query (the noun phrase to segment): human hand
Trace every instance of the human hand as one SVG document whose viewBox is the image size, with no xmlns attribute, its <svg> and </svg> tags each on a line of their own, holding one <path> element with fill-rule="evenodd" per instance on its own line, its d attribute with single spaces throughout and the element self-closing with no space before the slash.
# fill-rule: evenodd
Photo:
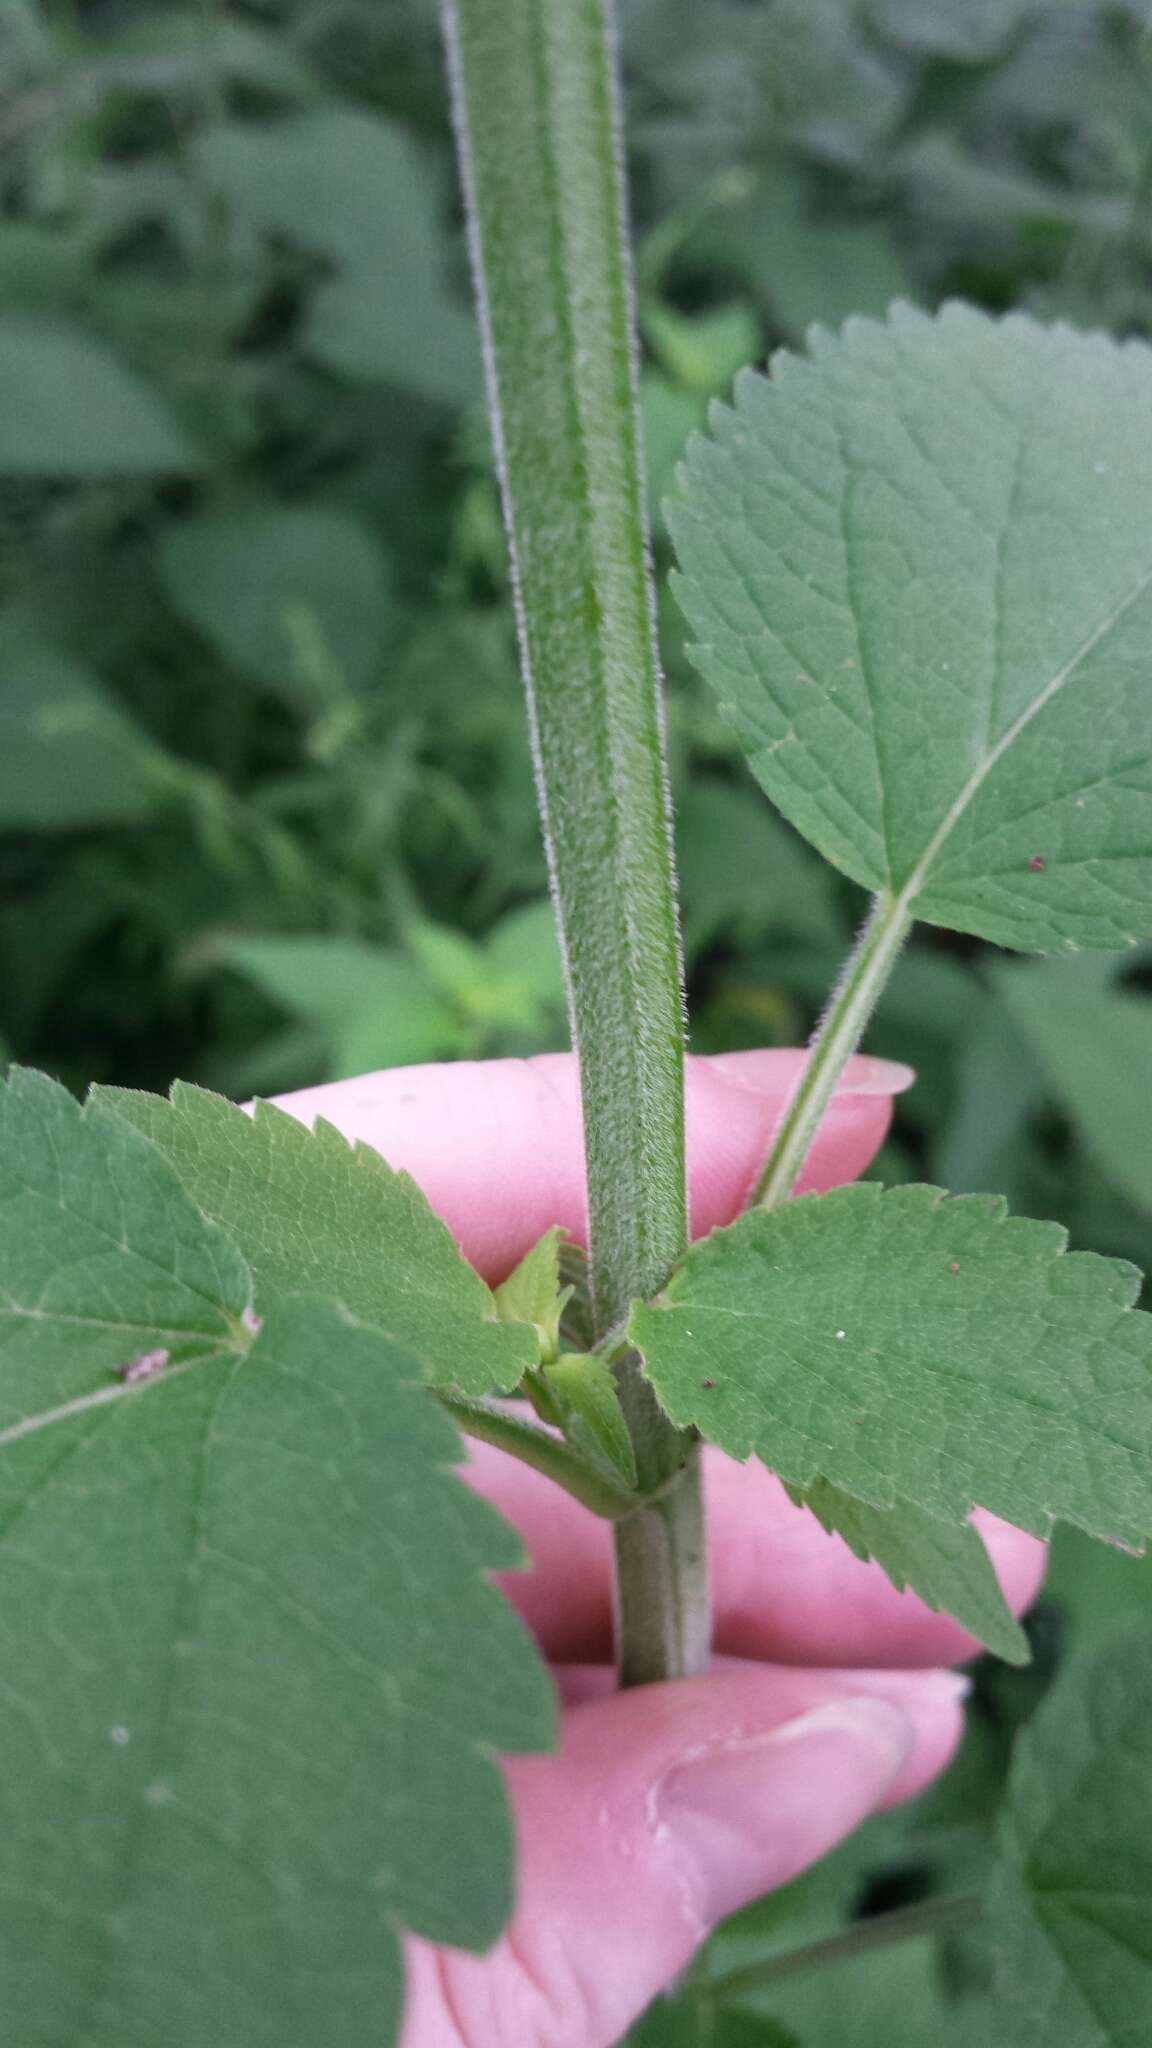
<svg viewBox="0 0 1152 2048">
<path fill-rule="evenodd" d="M 705 1462 L 717 1658 L 708 1676 L 619 1694 L 611 1689 L 611 1532 L 540 1475 L 487 1446 L 472 1444 L 466 1475 L 519 1528 L 534 1567 L 503 1586 L 553 1662 L 565 1713 L 560 1754 L 506 1763 L 519 1837 L 519 1904 L 501 1942 L 480 1959 L 411 1939 L 404 2048 L 609 2048 L 726 1914 L 797 1875 L 876 1810 L 915 1795 L 947 1764 L 960 1734 L 963 1682 L 943 1668 L 973 1653 L 972 1639 L 824 1533 L 755 1460 L 742 1467 L 709 1450 Z M 318 1114 L 411 1172 L 485 1278 L 499 1281 L 551 1223 L 584 1234 L 582 1143 L 575 1066 L 567 1056 L 400 1070 L 281 1097 L 281 1106 L 308 1122 Z M 687 1097 L 690 1195 L 694 1236 L 730 1220 L 742 1206 L 802 1054 L 765 1052 L 689 1061 Z M 809 1159 L 801 1189 L 823 1189 L 858 1175 L 881 1142 L 904 1070 L 858 1058 L 849 1067 Z M 1042 1546 L 985 1515 L 978 1522 L 1012 1606 L 1026 1606 L 1042 1574 Z"/>
</svg>

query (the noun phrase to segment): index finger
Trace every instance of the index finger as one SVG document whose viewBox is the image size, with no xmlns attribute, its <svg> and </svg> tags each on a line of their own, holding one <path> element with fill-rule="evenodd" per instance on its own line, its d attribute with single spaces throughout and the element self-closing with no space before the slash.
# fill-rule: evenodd
<svg viewBox="0 0 1152 2048">
<path fill-rule="evenodd" d="M 322 1116 L 350 1139 L 363 1141 L 414 1178 L 472 1263 L 491 1281 L 500 1281 L 551 1225 L 561 1225 L 579 1242 L 585 1242 L 586 1204 L 578 1073 L 573 1055 L 551 1054 L 525 1059 L 399 1068 L 272 1098 L 280 1107 L 307 1124 Z M 803 1050 L 768 1050 L 688 1058 L 686 1073 L 687 1154 L 691 1229 L 695 1237 L 731 1220 L 744 1206 L 773 1132 L 806 1060 Z M 822 1190 L 855 1178 L 874 1156 L 889 1126 L 892 1097 L 913 1079 L 909 1068 L 860 1054 L 849 1061 L 801 1177 L 798 1192 Z"/>
</svg>

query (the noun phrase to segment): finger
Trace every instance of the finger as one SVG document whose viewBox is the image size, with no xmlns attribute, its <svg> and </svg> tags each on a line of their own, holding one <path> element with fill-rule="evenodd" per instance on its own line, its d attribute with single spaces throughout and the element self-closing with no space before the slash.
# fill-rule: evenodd
<svg viewBox="0 0 1152 2048">
<path fill-rule="evenodd" d="M 558 1223 L 583 1243 L 586 1218 L 582 1135 L 576 1063 L 571 1055 L 543 1055 L 536 1058 L 400 1068 L 274 1098 L 278 1105 L 307 1124 L 322 1116 L 350 1138 L 362 1140 L 414 1177 L 467 1256 L 489 1280 L 500 1280 L 549 1227 Z M 687 1060 L 686 1113 L 692 1229 L 697 1236 L 732 1218 L 743 1206 L 806 1055 L 798 1050 L 769 1050 Z M 888 1129 L 892 1095 L 910 1083 L 909 1068 L 859 1055 L 850 1062 L 809 1157 L 800 1187 L 821 1190 L 856 1177 L 875 1153 Z"/>
<path fill-rule="evenodd" d="M 716 1648 L 722 1653 L 777 1662 L 827 1665 L 924 1666 L 965 1661 L 979 1646 L 950 1616 L 932 1611 L 911 1592 L 898 1593 L 879 1566 L 859 1561 L 839 1538 L 828 1535 L 809 1512 L 794 1507 L 781 1485 L 756 1459 L 742 1466 L 707 1448 L 704 1463 Z M 611 1536 L 608 1526 L 531 1469 L 484 1445 L 470 1444 L 465 1475 L 518 1527 L 533 1563 L 530 1570 L 505 1576 L 503 1588 L 553 1659 L 577 1662 L 607 1660 L 612 1652 Z M 1010 1606 L 1018 1614 L 1033 1600 L 1043 1575 L 1046 1547 L 996 1518 L 980 1512 L 975 1520 Z"/>
<path fill-rule="evenodd" d="M 759 1666 L 618 1695 L 568 1712 L 559 1756 L 515 1760 L 508 1768 L 520 1839 L 519 1901 L 506 1937 L 483 1959 L 413 1943 L 404 2048 L 607 2048 L 684 1965 L 716 1921 L 801 1873 L 875 1810 L 921 1791 L 952 1755 L 961 1729 L 960 1686 L 949 1674 L 810 1673 Z"/>
</svg>

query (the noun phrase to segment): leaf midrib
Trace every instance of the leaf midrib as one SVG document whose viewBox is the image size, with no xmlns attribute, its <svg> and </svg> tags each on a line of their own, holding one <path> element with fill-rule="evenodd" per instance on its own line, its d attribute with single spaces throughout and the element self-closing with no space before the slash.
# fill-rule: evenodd
<svg viewBox="0 0 1152 2048">
<path fill-rule="evenodd" d="M 1069 659 L 1030 702 L 972 772 L 929 841 L 895 900 L 896 911 L 907 912 L 930 879 L 935 860 L 986 780 L 1031 722 L 1062 690 L 1098 646 L 1138 600 L 1152 588 L 1152 567 L 1148 568 L 1084 640 Z"/>
</svg>

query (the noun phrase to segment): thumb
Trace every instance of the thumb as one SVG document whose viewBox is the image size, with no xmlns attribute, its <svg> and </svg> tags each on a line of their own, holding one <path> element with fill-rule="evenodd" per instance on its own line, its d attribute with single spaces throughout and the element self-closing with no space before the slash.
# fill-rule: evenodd
<svg viewBox="0 0 1152 2048">
<path fill-rule="evenodd" d="M 716 1921 L 797 1876 L 879 1807 L 917 1792 L 945 1764 L 959 1736 L 962 1681 L 947 1673 L 817 1673 L 749 1666 L 619 1695 L 570 1711 L 559 1757 L 518 1760 L 508 1767 L 520 1834 L 520 1899 L 509 1930 L 489 1955 L 481 1959 L 412 1942 L 405 2048 L 608 2048 L 681 1969 Z"/>
<path fill-rule="evenodd" d="M 486 1279 L 499 1281 L 552 1224 L 561 1224 L 583 1243 L 585 1228 L 584 1155 L 577 1067 L 571 1054 L 398 1068 L 273 1098 L 280 1107 L 307 1124 L 322 1116 L 350 1139 L 362 1141 L 411 1175 Z M 686 1074 L 688 1176 L 693 1235 L 702 1235 L 743 1208 L 777 1122 L 806 1063 L 803 1051 L 771 1049 L 688 1060 Z M 910 1069 L 859 1054 L 847 1064 L 800 1181 L 800 1191 L 824 1189 L 852 1179 L 864 1169 L 886 1135 L 893 1097 L 913 1079 Z"/>
</svg>

